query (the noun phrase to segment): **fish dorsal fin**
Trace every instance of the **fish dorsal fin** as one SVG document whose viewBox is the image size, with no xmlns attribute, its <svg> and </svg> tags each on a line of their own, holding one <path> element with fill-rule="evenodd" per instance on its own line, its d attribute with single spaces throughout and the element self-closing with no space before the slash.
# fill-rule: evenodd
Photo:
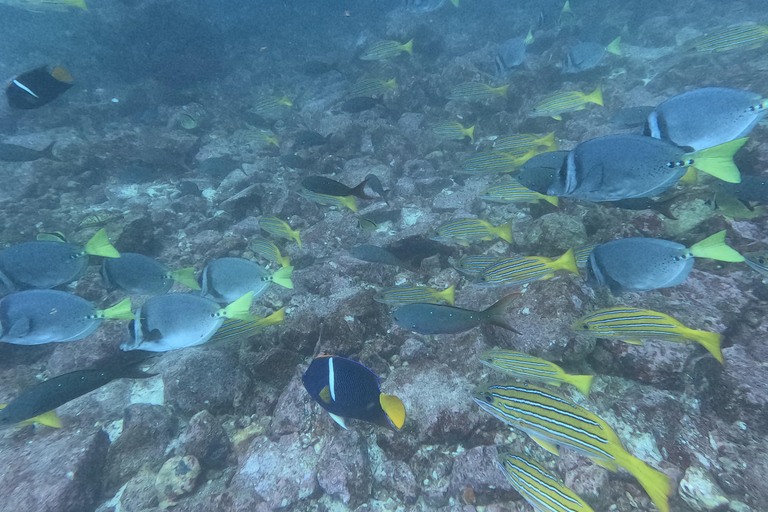
<svg viewBox="0 0 768 512">
<path fill-rule="evenodd" d="M 405 407 L 401 400 L 397 396 L 381 393 L 379 399 L 380 405 L 386 414 L 389 421 L 392 425 L 398 429 L 402 428 L 405 421 L 406 415 Z"/>
<path fill-rule="evenodd" d="M 199 290 L 201 289 L 195 277 L 195 271 L 194 267 L 188 267 L 171 272 L 171 278 L 175 281 L 193 290 Z"/>
<path fill-rule="evenodd" d="M 110 243 L 108 237 L 104 228 L 100 228 L 87 243 L 84 249 L 86 254 L 113 258 L 121 257 L 119 253 Z"/>
<path fill-rule="evenodd" d="M 97 317 L 109 319 L 122 319 L 135 320 L 137 317 L 133 313 L 130 298 L 126 298 L 118 304 L 107 309 L 97 312 Z"/>
<path fill-rule="evenodd" d="M 13 338 L 22 338 L 26 336 L 30 333 L 31 329 L 31 322 L 28 316 L 22 316 L 14 322 L 8 332 L 4 334 Z"/>
<path fill-rule="evenodd" d="M 329 414 L 333 420 L 343 428 L 347 431 L 347 426 L 346 426 L 344 418 L 341 417 L 332 413 L 329 413 Z"/>
<path fill-rule="evenodd" d="M 325 403 L 327 404 L 331 403 L 332 400 L 331 395 L 330 388 L 327 384 L 326 386 L 322 388 L 320 392 L 318 394 L 319 398 Z"/>
<path fill-rule="evenodd" d="M 553 444 L 549 442 L 536 437 L 531 438 L 540 446 L 546 450 L 554 455 L 559 455 L 559 451 L 557 447 Z"/>
</svg>

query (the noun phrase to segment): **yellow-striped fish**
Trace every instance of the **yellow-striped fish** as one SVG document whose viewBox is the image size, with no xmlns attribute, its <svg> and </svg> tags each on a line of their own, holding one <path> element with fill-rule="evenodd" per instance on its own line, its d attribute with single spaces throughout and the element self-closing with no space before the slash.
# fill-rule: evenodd
<svg viewBox="0 0 768 512">
<path fill-rule="evenodd" d="M 259 223 L 261 229 L 272 235 L 282 238 L 295 240 L 301 249 L 300 231 L 291 229 L 287 223 L 276 217 L 272 216 L 264 216 L 260 218 Z"/>
<path fill-rule="evenodd" d="M 516 170 L 531 158 L 537 154 L 536 149 L 531 149 L 522 152 L 518 150 L 505 152 L 497 151 L 481 152 L 464 159 L 461 163 L 461 171 L 475 174 L 488 173 L 503 173 L 512 172 Z"/>
<path fill-rule="evenodd" d="M 484 83 L 476 82 L 469 82 L 455 86 L 448 95 L 448 99 L 454 100 L 475 101 L 481 101 L 496 97 L 502 97 L 506 95 L 509 85 L 506 85 L 494 88 Z"/>
<path fill-rule="evenodd" d="M 561 367 L 544 359 L 523 353 L 510 350 L 494 349 L 483 353 L 477 356 L 482 363 L 492 368 L 509 373 L 518 378 L 537 381 L 559 387 L 563 382 L 573 385 L 587 397 L 593 379 L 593 375 L 574 375 L 566 373 Z"/>
<path fill-rule="evenodd" d="M 603 106 L 603 101 L 601 89 L 599 85 L 592 93 L 586 94 L 576 91 L 559 92 L 549 96 L 539 102 L 534 108 L 529 117 L 551 117 L 556 120 L 562 120 L 561 114 L 581 110 L 585 108 L 588 103 L 594 103 Z"/>
<path fill-rule="evenodd" d="M 668 476 L 652 468 L 625 450 L 616 434 L 606 422 L 586 409 L 542 388 L 527 384 L 505 383 L 478 387 L 473 392 L 473 398 L 480 407 L 502 421 L 524 432 L 545 449 L 559 455 L 558 446 L 568 446 L 606 468 L 614 471 L 619 467 L 623 467 L 637 478 L 660 512 L 669 512 L 668 497 L 673 490 Z"/>
<path fill-rule="evenodd" d="M 683 342 L 687 339 L 702 344 L 720 363 L 725 362 L 720 348 L 722 335 L 712 332 L 695 330 L 685 326 L 677 320 L 665 314 L 649 310 L 623 307 L 618 307 L 596 311 L 576 321 L 572 326 L 575 331 L 587 333 L 597 337 L 605 337 L 620 338 L 624 341 L 641 344 L 643 339 L 661 339 L 674 342 Z"/>
<path fill-rule="evenodd" d="M 280 324 L 284 322 L 284 314 L 285 308 L 282 308 L 265 318 L 261 318 L 251 321 L 236 320 L 234 319 L 226 320 L 207 343 L 209 344 L 217 342 L 228 341 L 233 341 L 248 338 L 259 333 L 268 326 Z"/>
<path fill-rule="evenodd" d="M 293 105 L 288 96 L 276 97 L 269 96 L 267 97 L 263 97 L 256 100 L 252 108 L 255 113 L 262 115 L 274 114 L 283 111 L 287 107 L 292 107 Z"/>
<path fill-rule="evenodd" d="M 389 80 L 367 78 L 356 81 L 350 88 L 348 94 L 349 97 L 353 97 L 374 96 L 385 93 L 389 91 L 396 91 L 398 86 L 397 87 L 396 77 Z"/>
<path fill-rule="evenodd" d="M 385 60 L 396 57 L 403 52 L 406 52 L 412 55 L 413 53 L 413 39 L 412 39 L 406 43 L 402 44 L 397 41 L 391 40 L 378 41 L 370 45 L 360 57 L 363 60 Z"/>
<path fill-rule="evenodd" d="M 445 122 L 443 123 L 439 123 L 433 126 L 432 130 L 434 134 L 441 138 L 449 140 L 462 140 L 466 137 L 470 138 L 471 142 L 474 142 L 474 125 L 466 129 L 460 122 Z"/>
<path fill-rule="evenodd" d="M 501 151 L 522 150 L 526 151 L 530 149 L 538 149 L 542 148 L 548 151 L 554 151 L 558 150 L 558 146 L 554 136 L 554 131 L 548 134 L 540 137 L 535 134 L 517 134 L 499 138 L 494 141 L 493 146 L 493 150 Z"/>
<path fill-rule="evenodd" d="M 561 483 L 536 462 L 524 456 L 512 453 L 505 449 L 501 448 L 498 454 L 497 462 L 500 468 L 504 472 L 513 488 L 538 512 L 595 512 L 580 497 Z"/>
<path fill-rule="evenodd" d="M 712 52 L 718 52 L 741 49 L 753 49 L 762 46 L 768 39 L 768 26 L 758 25 L 745 25 L 727 28 L 705 36 L 693 42 L 690 47 L 691 51 L 699 53 Z"/>
<path fill-rule="evenodd" d="M 251 141 L 256 143 L 261 146 L 266 146 L 271 144 L 279 148 L 279 142 L 275 134 L 268 130 L 257 129 L 253 129 L 248 132 L 248 137 Z"/>
<path fill-rule="evenodd" d="M 118 213 L 98 213 L 89 215 L 80 222 L 78 226 L 80 228 L 100 227 L 105 225 L 112 221 L 116 220 L 122 217 L 122 214 Z"/>
<path fill-rule="evenodd" d="M 250 242 L 250 249 L 257 254 L 274 263 L 278 263 L 284 268 L 291 266 L 289 257 L 281 255 L 279 248 L 272 242 L 261 237 L 257 237 Z"/>
<path fill-rule="evenodd" d="M 760 251 L 756 252 L 752 252 L 744 254 L 745 262 L 752 268 L 764 276 L 768 277 L 768 251 Z"/>
<path fill-rule="evenodd" d="M 474 275 L 480 274 L 486 268 L 497 261 L 498 261 L 499 257 L 479 255 L 481 256 L 467 256 L 463 257 L 457 261 L 453 261 L 452 264 L 455 269 L 465 274 Z"/>
<path fill-rule="evenodd" d="M 556 197 L 548 196 L 531 190 L 518 183 L 520 182 L 512 181 L 504 184 L 494 186 L 487 189 L 481 194 L 481 199 L 492 202 L 505 203 L 536 203 L 541 201 L 545 201 L 550 203 L 557 207 L 560 200 Z"/>
<path fill-rule="evenodd" d="M 346 207 L 356 213 L 358 210 L 355 198 L 354 196 L 336 196 L 317 193 L 303 188 L 298 194 L 300 196 L 319 204 L 329 206 Z"/>
<path fill-rule="evenodd" d="M 600 244 L 593 244 L 591 245 L 584 246 L 575 250 L 574 255 L 576 262 L 577 267 L 580 269 L 586 269 L 588 261 L 593 249 Z"/>
<path fill-rule="evenodd" d="M 36 236 L 36 240 L 43 241 L 54 241 L 58 242 L 67 243 L 67 239 L 65 235 L 60 231 L 53 231 L 51 232 L 41 232 Z"/>
<path fill-rule="evenodd" d="M 435 290 L 434 288 L 423 286 L 400 285 L 383 290 L 373 298 L 375 301 L 386 304 L 397 305 L 413 303 L 432 303 L 436 304 L 443 300 L 454 306 L 454 300 L 455 284 L 442 291 Z"/>
<path fill-rule="evenodd" d="M 453 242 L 465 246 L 469 246 L 468 242 L 478 240 L 490 240 L 497 236 L 508 243 L 512 243 L 511 223 L 506 223 L 500 226 L 495 227 L 486 221 L 480 219 L 466 218 L 461 218 L 447 222 L 438 227 L 436 231 L 436 236 L 430 239 L 442 242 Z"/>
<path fill-rule="evenodd" d="M 499 259 L 480 273 L 475 284 L 484 286 L 519 285 L 539 280 L 551 279 L 557 270 L 565 270 L 578 275 L 574 254 L 572 248 L 558 259 L 554 260 L 549 258 L 537 256 Z"/>
</svg>

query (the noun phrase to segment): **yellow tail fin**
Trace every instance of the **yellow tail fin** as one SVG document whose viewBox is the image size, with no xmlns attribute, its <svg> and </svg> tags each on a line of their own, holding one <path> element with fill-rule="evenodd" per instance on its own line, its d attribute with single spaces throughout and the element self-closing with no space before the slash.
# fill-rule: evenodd
<svg viewBox="0 0 768 512">
<path fill-rule="evenodd" d="M 294 239 L 297 243 L 301 250 L 302 246 L 300 238 L 300 232 L 297 230 L 293 230 L 289 228 L 288 229 L 288 230 L 290 237 Z"/>
<path fill-rule="evenodd" d="M 591 102 L 603 106 L 603 100 L 601 86 L 598 86 L 595 90 L 584 98 L 586 102 Z"/>
<path fill-rule="evenodd" d="M 503 240 L 507 241 L 509 243 L 513 243 L 513 236 L 511 230 L 511 224 L 509 222 L 495 228 L 494 229 L 494 233 L 498 236 Z"/>
<path fill-rule="evenodd" d="M 686 334 L 686 337 L 697 342 L 706 348 L 720 363 L 724 364 L 724 358 L 721 349 L 722 334 L 717 333 L 690 329 Z"/>
<path fill-rule="evenodd" d="M 660 512 L 669 512 L 668 498 L 672 491 L 670 479 L 666 474 L 652 468 L 642 461 L 625 452 L 621 458 L 617 457 L 617 463 L 635 476 L 635 477 L 645 490 Z"/>
<path fill-rule="evenodd" d="M 253 292 L 249 292 L 231 303 L 224 309 L 220 310 L 221 316 L 232 319 L 237 319 L 247 321 L 255 321 L 255 317 L 249 312 L 254 293 Z"/>
<path fill-rule="evenodd" d="M 284 322 L 285 316 L 284 318 L 285 309 L 284 307 L 266 317 L 262 319 L 257 321 L 259 326 L 263 327 L 280 324 Z"/>
<path fill-rule="evenodd" d="M 435 294 L 434 296 L 439 299 L 443 299 L 453 306 L 455 302 L 455 285 L 451 285 L 450 287 L 442 291 Z"/>
<path fill-rule="evenodd" d="M 356 202 L 354 196 L 346 196 L 342 197 L 339 197 L 339 199 L 340 203 L 348 208 L 354 212 L 357 213 L 358 210 Z"/>
<path fill-rule="evenodd" d="M 681 177 L 679 181 L 680 183 L 691 184 L 696 184 L 698 180 L 698 173 L 695 167 L 689 166 L 687 170 L 686 174 Z"/>
<path fill-rule="evenodd" d="M 506 95 L 509 87 L 509 85 L 499 86 L 501 87 L 492 88 L 491 90 L 495 95 L 502 96 Z"/>
<path fill-rule="evenodd" d="M 272 275 L 272 281 L 277 284 L 284 287 L 289 289 L 293 289 L 293 284 L 291 278 L 293 266 L 281 268 Z"/>
<path fill-rule="evenodd" d="M 279 254 L 279 251 L 278 254 L 276 258 L 278 263 L 284 268 L 289 267 L 291 266 L 290 262 L 290 258 L 287 256 L 283 256 Z"/>
<path fill-rule="evenodd" d="M 104 228 L 100 228 L 86 244 L 84 249 L 86 253 L 90 255 L 114 258 L 120 257 L 119 253 L 110 243 L 108 237 Z"/>
<path fill-rule="evenodd" d="M 622 56 L 621 47 L 621 36 L 619 36 L 610 43 L 605 49 L 608 52 L 618 56 Z"/>
<path fill-rule="evenodd" d="M 67 5 L 79 8 L 87 12 L 89 12 L 89 10 L 84 0 L 63 0 L 63 2 Z"/>
<path fill-rule="evenodd" d="M 474 143 L 474 130 L 475 126 L 474 125 L 470 127 L 462 130 L 462 131 L 465 135 L 470 137 L 472 143 L 473 141 Z"/>
<path fill-rule="evenodd" d="M 698 169 L 724 181 L 731 183 L 740 183 L 741 179 L 739 170 L 733 160 L 733 156 L 747 141 L 749 137 L 744 137 L 739 139 L 721 144 L 713 147 L 700 150 L 688 155 L 691 160 L 690 164 Z"/>
<path fill-rule="evenodd" d="M 401 400 L 397 396 L 380 393 L 380 405 L 393 425 L 398 429 L 402 428 L 405 421 L 406 415 L 405 407 Z"/>
<path fill-rule="evenodd" d="M 278 100 L 279 103 L 286 106 L 293 106 L 292 102 L 288 96 L 284 96 Z"/>
<path fill-rule="evenodd" d="M 133 313 L 130 298 L 127 298 L 116 305 L 97 313 L 100 317 L 108 319 L 126 319 L 133 320 L 137 318 Z"/>
<path fill-rule="evenodd" d="M 195 271 L 194 267 L 189 267 L 181 269 L 172 272 L 171 277 L 177 282 L 193 290 L 199 290 L 201 289 L 195 278 Z"/>
<path fill-rule="evenodd" d="M 573 13 L 570 6 L 569 0 L 566 0 L 566 1 L 562 9 L 562 12 L 565 13 Z"/>
<path fill-rule="evenodd" d="M 534 42 L 534 38 L 532 34 L 532 29 L 529 29 L 528 33 L 524 41 L 526 45 L 528 45 Z"/>
<path fill-rule="evenodd" d="M 559 207 L 559 198 L 557 197 L 549 196 L 541 194 L 540 193 L 541 199 L 550 203 L 556 207 Z"/>
<path fill-rule="evenodd" d="M 397 90 L 397 85 L 396 78 L 393 78 L 385 82 L 385 87 L 392 90 Z"/>
<path fill-rule="evenodd" d="M 402 50 L 407 52 L 412 55 L 413 55 L 413 39 L 411 39 L 411 40 L 401 46 Z"/>
<path fill-rule="evenodd" d="M 726 231 L 723 230 L 693 245 L 690 249 L 690 253 L 695 257 L 699 257 L 712 259 L 729 262 L 741 262 L 746 261 L 744 257 L 736 251 L 725 244 L 725 237 Z"/>
<path fill-rule="evenodd" d="M 547 148 L 557 150 L 558 148 L 556 141 L 555 142 L 554 131 L 539 139 L 533 142 L 539 145 L 547 147 Z"/>
<path fill-rule="evenodd" d="M 553 262 L 552 269 L 561 269 L 569 271 L 574 274 L 578 275 L 578 269 L 577 267 L 573 249 L 569 249 L 568 251 L 559 258 Z"/>
<path fill-rule="evenodd" d="M 54 410 L 52 410 L 30 419 L 22 421 L 17 425 L 22 426 L 31 424 L 36 423 L 44 425 L 55 428 L 61 428 L 62 426 L 61 422 Z"/>
<path fill-rule="evenodd" d="M 589 375 L 568 375 L 566 382 L 576 387 L 583 395 L 588 396 L 592 381 L 595 376 Z"/>
</svg>

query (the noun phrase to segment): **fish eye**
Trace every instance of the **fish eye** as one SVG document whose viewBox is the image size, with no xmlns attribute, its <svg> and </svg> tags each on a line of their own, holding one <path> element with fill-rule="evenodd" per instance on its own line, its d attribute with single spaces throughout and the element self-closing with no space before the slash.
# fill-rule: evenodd
<svg viewBox="0 0 768 512">
<path fill-rule="evenodd" d="M 491 393 L 484 393 L 483 398 L 487 403 L 492 404 L 493 402 L 493 397 L 489 394 Z"/>
<path fill-rule="evenodd" d="M 589 330 L 590 329 L 590 325 L 586 323 L 584 324 L 582 324 L 583 329 L 585 330 Z"/>
<path fill-rule="evenodd" d="M 757 259 L 757 262 L 762 265 L 765 264 L 765 259 L 761 257 Z"/>
</svg>

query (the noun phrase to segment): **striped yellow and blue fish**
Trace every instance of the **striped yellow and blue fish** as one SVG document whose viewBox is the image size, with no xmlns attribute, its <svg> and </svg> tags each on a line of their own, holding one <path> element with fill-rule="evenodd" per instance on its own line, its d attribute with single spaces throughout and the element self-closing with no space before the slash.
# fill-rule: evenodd
<svg viewBox="0 0 768 512">
<path fill-rule="evenodd" d="M 296 241 L 301 249 L 300 231 L 291 229 L 287 223 L 276 217 L 272 216 L 264 216 L 259 219 L 259 224 L 261 229 L 274 236 L 291 240 L 292 239 Z"/>
<path fill-rule="evenodd" d="M 603 106 L 603 101 L 601 88 L 599 85 L 591 94 L 585 94 L 578 91 L 571 91 L 559 92 L 549 96 L 540 101 L 534 108 L 529 117 L 551 117 L 556 120 L 562 120 L 561 114 L 581 110 L 585 108 L 588 103 L 594 103 Z"/>
<path fill-rule="evenodd" d="M 677 320 L 668 315 L 658 312 L 649 310 L 624 307 L 617 307 L 596 311 L 577 320 L 572 326 L 573 330 L 586 333 L 598 337 L 606 337 L 619 338 L 623 341 L 635 344 L 641 344 L 643 339 L 662 339 L 668 341 L 684 343 L 687 339 L 703 345 L 719 362 L 724 363 L 721 347 L 722 335 L 712 332 L 696 330 L 687 327 Z"/>
<path fill-rule="evenodd" d="M 484 83 L 476 82 L 468 82 L 453 87 L 447 98 L 452 100 L 475 101 L 481 101 L 496 97 L 502 97 L 506 95 L 509 86 L 492 87 Z"/>
<path fill-rule="evenodd" d="M 504 173 L 513 172 L 530 159 L 537 154 L 535 149 L 530 149 L 523 152 L 518 151 L 512 152 L 491 151 L 478 153 L 467 158 L 461 162 L 461 168 L 462 172 L 477 174 L 488 173 Z"/>
<path fill-rule="evenodd" d="M 574 255 L 576 262 L 577 268 L 586 270 L 588 261 L 593 249 L 600 244 L 593 244 L 585 246 L 579 248 L 574 251 Z"/>
<path fill-rule="evenodd" d="M 487 366 L 510 374 L 520 379 L 537 381 L 559 387 L 564 382 L 572 385 L 588 397 L 593 375 L 574 375 L 566 373 L 561 367 L 547 360 L 516 351 L 499 349 L 493 349 L 478 355 L 479 360 Z"/>
<path fill-rule="evenodd" d="M 99 227 L 103 226 L 122 217 L 122 214 L 118 213 L 103 213 L 92 214 L 87 216 L 78 224 L 78 228 L 85 229 L 83 228 Z"/>
<path fill-rule="evenodd" d="M 549 279 L 555 276 L 556 270 L 565 270 L 578 275 L 578 271 L 572 248 L 557 259 L 536 256 L 499 259 L 480 273 L 475 284 L 486 286 L 513 285 L 521 285 L 535 281 Z"/>
<path fill-rule="evenodd" d="M 745 262 L 752 268 L 764 276 L 768 277 L 768 251 L 758 251 L 744 254 Z"/>
<path fill-rule="evenodd" d="M 402 53 L 406 52 L 412 55 L 413 53 L 413 38 L 411 40 L 403 44 L 393 40 L 388 40 L 378 41 L 370 45 L 361 56 L 360 59 L 365 60 L 386 60 L 396 57 Z"/>
<path fill-rule="evenodd" d="M 441 225 L 436 230 L 436 235 L 430 239 L 441 242 L 450 242 L 457 243 L 464 246 L 468 246 L 470 241 L 483 240 L 492 240 L 495 236 L 512 244 L 511 223 L 506 223 L 500 226 L 495 227 L 486 221 L 480 219 L 466 218 L 452 220 Z"/>
<path fill-rule="evenodd" d="M 348 208 L 356 213 L 358 210 L 355 198 L 354 196 L 336 196 L 318 193 L 305 189 L 300 190 L 298 195 L 321 205 L 344 207 Z"/>
<path fill-rule="evenodd" d="M 292 101 L 286 96 L 279 97 L 269 96 L 268 96 L 257 99 L 254 103 L 252 109 L 256 113 L 262 115 L 269 115 L 283 112 L 285 108 L 293 106 Z"/>
<path fill-rule="evenodd" d="M 443 122 L 435 125 L 431 128 L 434 134 L 441 138 L 449 140 L 462 140 L 468 136 L 473 143 L 474 141 L 474 125 L 466 129 L 460 122 Z"/>
<path fill-rule="evenodd" d="M 257 237 L 251 241 L 250 246 L 249 246 L 252 251 L 268 260 L 268 261 L 279 264 L 284 268 L 291 266 L 289 256 L 282 256 L 280 250 L 273 242 L 261 237 Z"/>
<path fill-rule="evenodd" d="M 232 319 L 226 320 L 207 343 L 211 343 L 227 341 L 233 341 L 245 339 L 260 333 L 266 327 L 283 323 L 285 308 L 284 307 L 264 318 L 258 318 L 252 321 L 247 321 Z"/>
<path fill-rule="evenodd" d="M 497 462 L 500 468 L 504 472 L 513 488 L 533 507 L 536 512 L 595 512 L 580 497 L 557 480 L 540 465 L 531 459 L 501 448 L 498 454 Z"/>
<path fill-rule="evenodd" d="M 36 240 L 41 241 L 54 241 L 58 242 L 67 243 L 68 242 L 66 236 L 60 231 L 53 231 L 51 232 L 41 232 L 36 236 Z"/>
<path fill-rule="evenodd" d="M 280 147 L 279 142 L 275 134 L 268 130 L 257 129 L 253 129 L 249 131 L 248 139 L 253 142 L 261 146 L 267 146 L 271 144 L 277 147 Z"/>
<path fill-rule="evenodd" d="M 389 91 L 396 91 L 398 87 L 395 77 L 389 80 L 370 78 L 365 78 L 357 81 L 351 86 L 348 92 L 348 97 L 353 97 L 374 96 L 383 94 Z"/>
<path fill-rule="evenodd" d="M 742 49 L 753 49 L 762 46 L 768 39 L 768 26 L 752 24 L 726 28 L 703 37 L 694 41 L 690 48 L 694 52 L 700 53 L 713 52 L 719 52 Z"/>
<path fill-rule="evenodd" d="M 478 255 L 480 256 L 465 256 L 456 261 L 452 262 L 453 267 L 460 272 L 471 275 L 476 275 L 482 273 L 484 269 L 496 262 L 500 258 L 492 256 Z"/>
<path fill-rule="evenodd" d="M 506 183 L 488 188 L 481 194 L 481 199 L 488 201 L 502 203 L 536 203 L 541 201 L 545 201 L 550 203 L 557 207 L 560 200 L 556 197 L 549 196 L 533 191 L 525 187 L 518 182 L 512 181 Z"/>
<path fill-rule="evenodd" d="M 494 141 L 493 145 L 493 149 L 499 151 L 507 151 L 520 150 L 527 151 L 531 149 L 543 149 L 546 151 L 554 151 L 558 150 L 558 146 L 554 136 L 554 131 L 544 136 L 539 136 L 535 134 L 517 134 L 499 138 Z"/>
<path fill-rule="evenodd" d="M 402 285 L 393 287 L 383 290 L 373 298 L 375 301 L 386 304 L 397 305 L 413 303 L 432 303 L 436 304 L 444 300 L 453 306 L 455 301 L 454 295 L 455 291 L 455 284 L 440 292 L 432 287 L 420 286 Z"/>
<path fill-rule="evenodd" d="M 473 392 L 473 398 L 480 407 L 498 419 L 524 432 L 545 449 L 559 455 L 558 446 L 570 447 L 602 466 L 613 471 L 621 466 L 633 474 L 646 491 L 660 512 L 669 512 L 668 497 L 672 491 L 670 477 L 652 468 L 625 450 L 616 434 L 606 422 L 586 409 L 556 394 L 530 384 L 502 383 L 478 387 Z"/>
</svg>

